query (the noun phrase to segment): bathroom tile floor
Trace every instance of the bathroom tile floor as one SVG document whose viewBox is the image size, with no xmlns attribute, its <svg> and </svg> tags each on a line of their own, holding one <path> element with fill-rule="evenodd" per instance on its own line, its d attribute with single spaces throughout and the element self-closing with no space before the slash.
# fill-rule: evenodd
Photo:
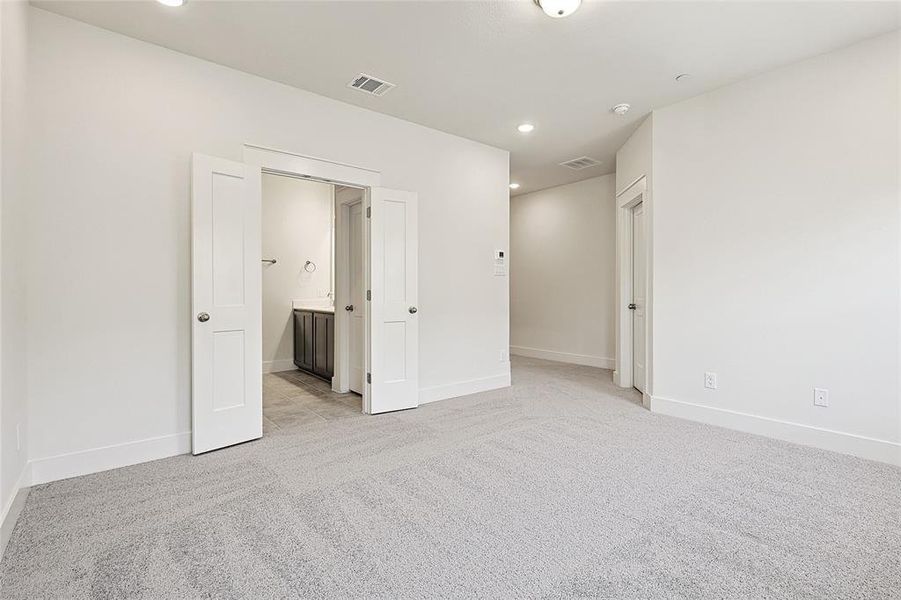
<svg viewBox="0 0 901 600">
<path fill-rule="evenodd" d="M 362 399 L 360 395 L 353 393 L 342 394 L 333 392 L 328 383 L 300 370 L 263 374 L 263 427 L 264 433 L 278 429 L 283 429 L 306 424 L 341 419 L 362 417 Z"/>
</svg>

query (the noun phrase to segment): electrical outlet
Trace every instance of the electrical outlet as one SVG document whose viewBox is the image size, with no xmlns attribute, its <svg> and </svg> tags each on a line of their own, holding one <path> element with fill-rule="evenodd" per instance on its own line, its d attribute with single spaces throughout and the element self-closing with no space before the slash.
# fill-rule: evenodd
<svg viewBox="0 0 901 600">
<path fill-rule="evenodd" d="M 716 373 L 709 372 L 705 372 L 704 377 L 704 384 L 705 388 L 710 389 L 717 389 L 717 377 Z"/>
<path fill-rule="evenodd" d="M 507 355 L 507 351 L 505 350 L 501 350 L 499 356 L 500 362 L 505 362 L 508 360 Z"/>
<path fill-rule="evenodd" d="M 829 390 L 820 388 L 814 388 L 814 405 L 822 407 L 829 407 Z"/>
</svg>

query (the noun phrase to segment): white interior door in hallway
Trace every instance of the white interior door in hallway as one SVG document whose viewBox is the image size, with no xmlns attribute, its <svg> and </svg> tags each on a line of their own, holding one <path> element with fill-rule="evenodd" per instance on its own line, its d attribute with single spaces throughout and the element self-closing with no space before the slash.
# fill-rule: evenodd
<svg viewBox="0 0 901 600">
<path fill-rule="evenodd" d="M 259 168 L 223 159 L 196 154 L 193 158 L 192 198 L 192 453 L 197 454 L 262 437 L 262 389 L 260 356 L 262 352 L 261 291 L 261 173 Z"/>
<path fill-rule="evenodd" d="M 348 241 L 350 281 L 350 303 L 346 308 L 349 313 L 349 327 L 350 331 L 349 348 L 349 386 L 351 391 L 362 394 L 364 389 L 365 369 L 365 301 L 363 251 L 363 207 L 362 202 L 357 202 L 350 207 L 349 237 Z"/>
<path fill-rule="evenodd" d="M 633 370 L 633 386 L 643 393 L 646 388 L 646 317 L 647 255 L 645 217 L 643 203 L 639 203 L 632 210 L 632 302 L 629 306 L 632 314 L 632 328 L 633 350 L 632 354 Z"/>
</svg>

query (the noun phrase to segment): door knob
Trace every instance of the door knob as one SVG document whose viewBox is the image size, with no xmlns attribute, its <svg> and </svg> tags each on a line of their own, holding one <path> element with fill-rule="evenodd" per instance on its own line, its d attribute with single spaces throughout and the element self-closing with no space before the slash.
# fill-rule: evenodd
<svg viewBox="0 0 901 600">
<path fill-rule="evenodd" d="M 411 307 L 408 309 L 410 314 L 414 314 L 419 310 L 415 307 Z"/>
<path fill-rule="evenodd" d="M 628 309 L 633 310 L 635 310 L 637 307 L 635 303 L 632 303 L 628 305 Z"/>
<path fill-rule="evenodd" d="M 352 305 L 348 305 L 346 306 L 345 307 L 345 311 L 351 312 L 354 311 L 354 306 Z"/>
<path fill-rule="evenodd" d="M 210 316 L 207 312 L 202 312 L 197 315 L 197 317 L 198 321 L 204 323 L 202 322 L 206 322 L 210 320 Z"/>
</svg>

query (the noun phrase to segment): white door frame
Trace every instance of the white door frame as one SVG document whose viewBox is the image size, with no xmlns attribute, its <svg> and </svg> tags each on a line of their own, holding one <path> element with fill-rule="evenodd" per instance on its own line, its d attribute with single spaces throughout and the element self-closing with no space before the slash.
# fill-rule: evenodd
<svg viewBox="0 0 901 600">
<path fill-rule="evenodd" d="M 244 164 L 257 166 L 264 172 L 320 181 L 326 183 L 363 188 L 363 209 L 368 206 L 369 188 L 381 186 L 381 173 L 376 170 L 252 144 L 244 144 Z M 335 353 L 335 376 L 331 382 L 334 391 L 347 391 L 349 387 L 349 376 L 347 343 L 349 328 L 349 318 L 343 307 L 348 303 L 349 281 L 342 277 L 335 281 L 335 339 L 340 340 L 339 351 Z M 347 239 L 347 220 L 338 211 L 333 241 L 335 266 L 344 264 L 348 257 L 343 240 Z M 368 303 L 364 303 L 365 319 L 365 370 L 370 371 L 369 341 L 370 321 Z M 364 266 L 369 260 L 368 228 L 364 227 Z M 364 412 L 368 412 L 369 402 L 369 386 L 364 384 L 363 402 Z M 368 288 L 369 282 L 363 283 Z"/>
<path fill-rule="evenodd" d="M 646 378 L 642 404 L 649 409 L 652 393 L 652 345 L 653 263 L 652 240 L 652 204 L 645 177 L 641 177 L 616 197 L 617 213 L 616 276 L 616 302 L 615 319 L 616 349 L 614 379 L 615 384 L 624 388 L 633 388 L 633 334 L 631 312 L 627 307 L 632 301 L 632 254 L 633 208 L 642 202 L 646 229 L 645 235 L 646 251 L 646 308 L 645 317 L 646 329 L 645 352 Z"/>
</svg>

